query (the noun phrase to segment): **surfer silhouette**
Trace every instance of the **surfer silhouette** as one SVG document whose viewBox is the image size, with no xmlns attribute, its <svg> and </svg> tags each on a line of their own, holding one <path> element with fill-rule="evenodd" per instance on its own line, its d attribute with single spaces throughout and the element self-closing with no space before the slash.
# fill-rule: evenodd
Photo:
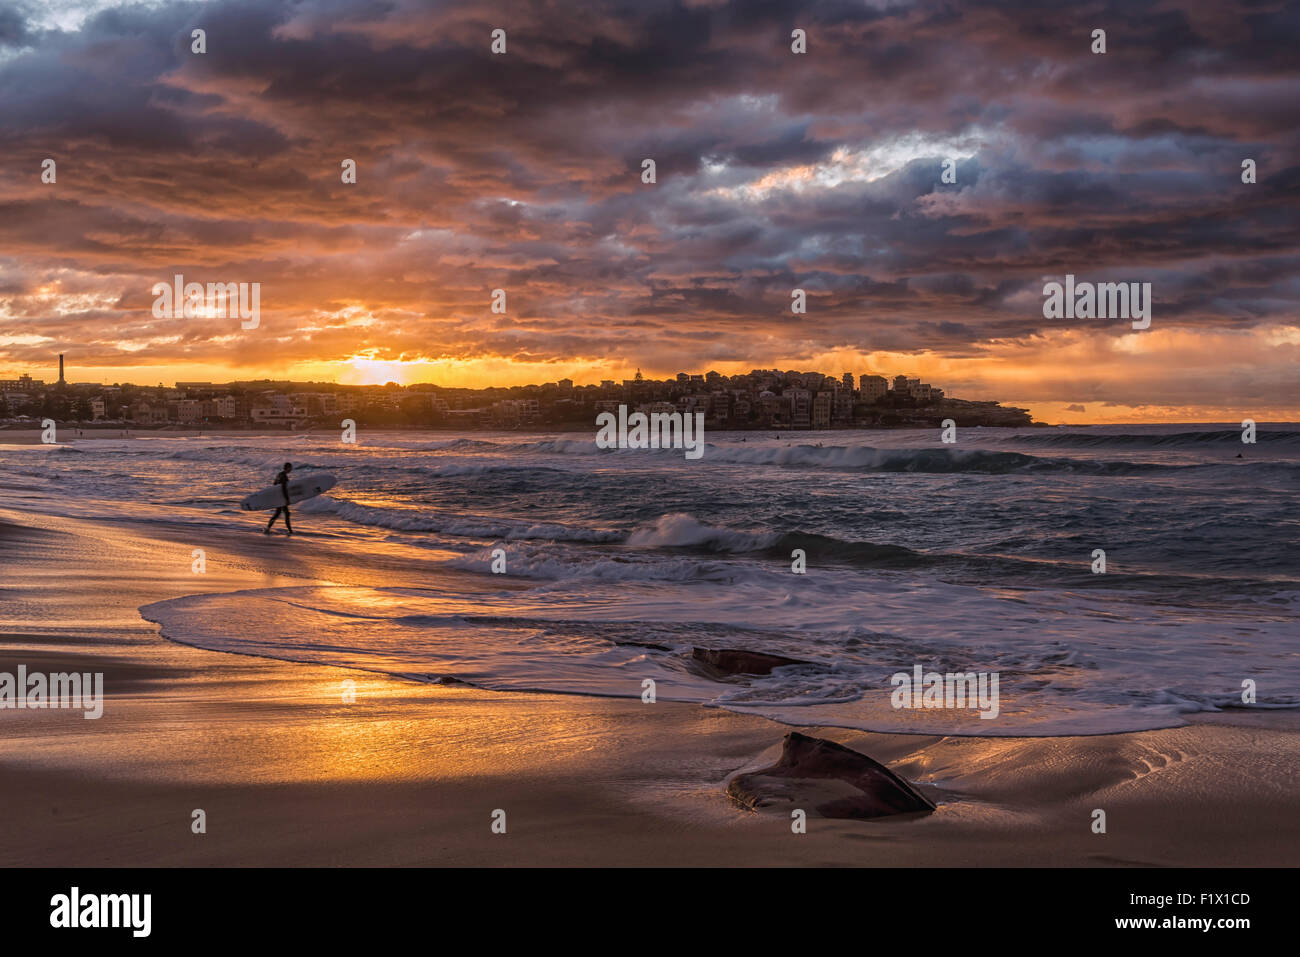
<svg viewBox="0 0 1300 957">
<path fill-rule="evenodd" d="M 283 468 L 275 477 L 272 484 L 281 486 L 285 504 L 277 508 L 270 519 L 263 534 L 271 535 L 271 527 L 283 511 L 285 525 L 287 534 L 292 535 L 289 506 L 289 495 L 288 490 L 289 474 L 292 470 L 291 463 L 286 462 Z"/>
</svg>

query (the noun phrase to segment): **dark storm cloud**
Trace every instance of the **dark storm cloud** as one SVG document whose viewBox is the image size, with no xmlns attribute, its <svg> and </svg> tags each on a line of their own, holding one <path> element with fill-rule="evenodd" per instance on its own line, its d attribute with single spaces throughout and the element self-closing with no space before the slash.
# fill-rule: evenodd
<svg viewBox="0 0 1300 957">
<path fill-rule="evenodd" d="M 20 47 L 25 43 L 29 34 L 24 17 L 16 8 L 0 5 L 0 47 L 7 46 Z"/>
<path fill-rule="evenodd" d="M 1300 15 L 1295 4 L 1110 2 L 1063 7 L 1025 2 L 443 4 L 354 0 L 307 4 L 262 2 L 109 6 L 68 31 L 39 20 L 30 7 L 0 7 L 0 255 L 8 331 L 79 343 L 106 362 L 137 360 L 139 340 L 156 361 L 242 357 L 226 326 L 199 320 L 169 334 L 148 312 L 150 286 L 179 272 L 200 280 L 262 281 L 266 331 L 284 362 L 378 348 L 384 356 L 614 357 L 689 364 L 842 348 L 977 355 L 989 344 L 1063 328 L 1041 318 L 1042 281 L 1068 273 L 1155 283 L 1157 321 L 1202 330 L 1295 321 L 1300 248 L 1295 51 Z M 809 322 L 791 323 L 790 291 L 808 291 Z M 376 321 L 358 329 L 335 315 L 360 303 Z M 489 291 L 509 289 L 509 318 L 487 312 Z M 58 185 L 38 181 L 43 158 L 58 159 Z M 489 32 L 506 28 L 510 52 L 492 56 Z M 808 55 L 790 54 L 793 28 L 808 30 Z M 190 54 L 190 30 L 207 30 L 207 55 Z M 1243 158 L 1259 162 L 1259 184 L 1240 183 Z M 342 159 L 358 161 L 358 185 L 339 182 Z M 1108 53 L 1090 54 L 1090 32 L 1106 28 Z M 658 183 L 641 184 L 641 159 L 656 160 Z M 941 162 L 954 157 L 957 183 L 941 183 Z M 17 344 L 5 350 L 18 359 L 49 347 Z"/>
</svg>

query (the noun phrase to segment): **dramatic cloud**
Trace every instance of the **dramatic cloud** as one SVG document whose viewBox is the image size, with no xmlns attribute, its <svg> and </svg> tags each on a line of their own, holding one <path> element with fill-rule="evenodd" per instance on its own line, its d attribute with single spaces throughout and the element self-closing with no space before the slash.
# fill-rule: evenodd
<svg viewBox="0 0 1300 957">
<path fill-rule="evenodd" d="M 513 382 L 766 367 L 921 373 L 959 395 L 1000 398 L 1063 414 L 1087 401 L 1180 414 L 1300 414 L 1300 90 L 1295 63 L 1300 7 L 1285 2 L 1099 2 L 1063 7 L 1028 2 L 614 3 L 243 2 L 7 5 L 0 6 L 0 372 L 46 369 L 58 350 L 88 379 L 354 377 L 375 370 L 454 384 Z M 1070 273 L 1090 281 L 1151 282 L 1155 301 L 1150 331 L 1105 319 L 1044 319 L 1042 285 Z M 154 319 L 150 287 L 179 273 L 194 281 L 261 282 L 263 321 L 251 331 L 228 319 Z M 792 289 L 807 291 L 808 314 L 791 315 Z M 506 315 L 489 311 L 494 288 L 507 290 Z M 807 54 L 791 53 L 792 29 L 807 31 Z M 206 30 L 206 54 L 191 53 L 191 31 Z M 1106 30 L 1107 53 L 1091 53 L 1093 29 Z M 356 185 L 341 182 L 343 160 L 357 161 Z M 495 28 L 508 34 L 504 56 L 489 49 Z M 57 162 L 57 183 L 40 181 L 45 158 Z M 1242 183 L 1244 159 L 1256 162 L 1258 183 Z M 656 161 L 657 183 L 641 182 L 645 158 Z"/>
</svg>

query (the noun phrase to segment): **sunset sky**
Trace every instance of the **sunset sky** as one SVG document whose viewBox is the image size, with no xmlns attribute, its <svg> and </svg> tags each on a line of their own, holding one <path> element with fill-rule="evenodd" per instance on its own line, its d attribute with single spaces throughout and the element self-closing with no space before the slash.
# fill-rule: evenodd
<svg viewBox="0 0 1300 957">
<path fill-rule="evenodd" d="M 161 382 L 260 378 L 496 385 L 764 368 L 916 374 L 960 397 L 1000 399 L 1052 422 L 1300 420 L 1300 82 L 1296 68 L 1300 5 L 1280 2 L 823 2 L 436 3 L 392 0 L 92 3 L 0 1 L 0 374 L 57 378 L 56 353 L 66 352 L 70 381 Z M 1043 319 L 1043 284 L 1072 272 L 1079 280 L 1153 283 L 1152 327 L 1136 333 L 1125 320 Z M 188 281 L 261 283 L 261 326 L 242 330 L 238 318 L 154 319 L 152 287 L 180 273 Z M 807 290 L 808 314 L 791 315 L 791 289 Z M 807 30 L 807 54 L 790 52 L 792 29 Z M 492 289 L 507 290 L 507 314 L 490 312 Z M 192 29 L 206 30 L 207 53 L 190 53 Z M 641 183 L 642 159 L 655 159 L 658 183 Z M 341 183 L 342 160 L 357 161 L 357 184 Z M 943 159 L 956 160 L 956 184 L 939 182 Z M 507 53 L 490 52 L 493 29 L 506 30 Z M 57 183 L 41 183 L 43 159 L 57 161 Z M 1256 160 L 1258 183 L 1241 182 L 1244 158 Z M 1106 30 L 1107 53 L 1091 53 L 1093 29 Z"/>
</svg>

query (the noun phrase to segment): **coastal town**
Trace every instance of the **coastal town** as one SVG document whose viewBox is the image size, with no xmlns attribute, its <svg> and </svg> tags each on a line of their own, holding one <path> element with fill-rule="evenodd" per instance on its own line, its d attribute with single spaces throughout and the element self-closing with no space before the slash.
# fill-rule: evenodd
<svg viewBox="0 0 1300 957">
<path fill-rule="evenodd" d="M 703 413 L 705 426 L 712 430 L 815 430 L 926 427 L 950 418 L 962 425 L 1021 427 L 1034 424 L 1026 410 L 947 396 L 944 390 L 912 376 L 844 373 L 837 377 L 818 372 L 759 370 L 730 376 L 714 371 L 659 380 L 642 377 L 579 385 L 569 378 L 537 385 L 482 388 L 447 388 L 430 383 L 367 385 L 262 380 L 222 383 L 177 380 L 172 387 L 68 382 L 59 356 L 59 379 L 51 385 L 27 375 L 0 380 L 0 427 L 31 428 L 34 421 L 49 419 L 86 428 L 288 430 L 337 425 L 344 417 L 368 427 L 394 428 L 511 430 L 522 429 L 589 430 L 599 413 L 616 411 L 620 405 L 645 413 Z"/>
</svg>

